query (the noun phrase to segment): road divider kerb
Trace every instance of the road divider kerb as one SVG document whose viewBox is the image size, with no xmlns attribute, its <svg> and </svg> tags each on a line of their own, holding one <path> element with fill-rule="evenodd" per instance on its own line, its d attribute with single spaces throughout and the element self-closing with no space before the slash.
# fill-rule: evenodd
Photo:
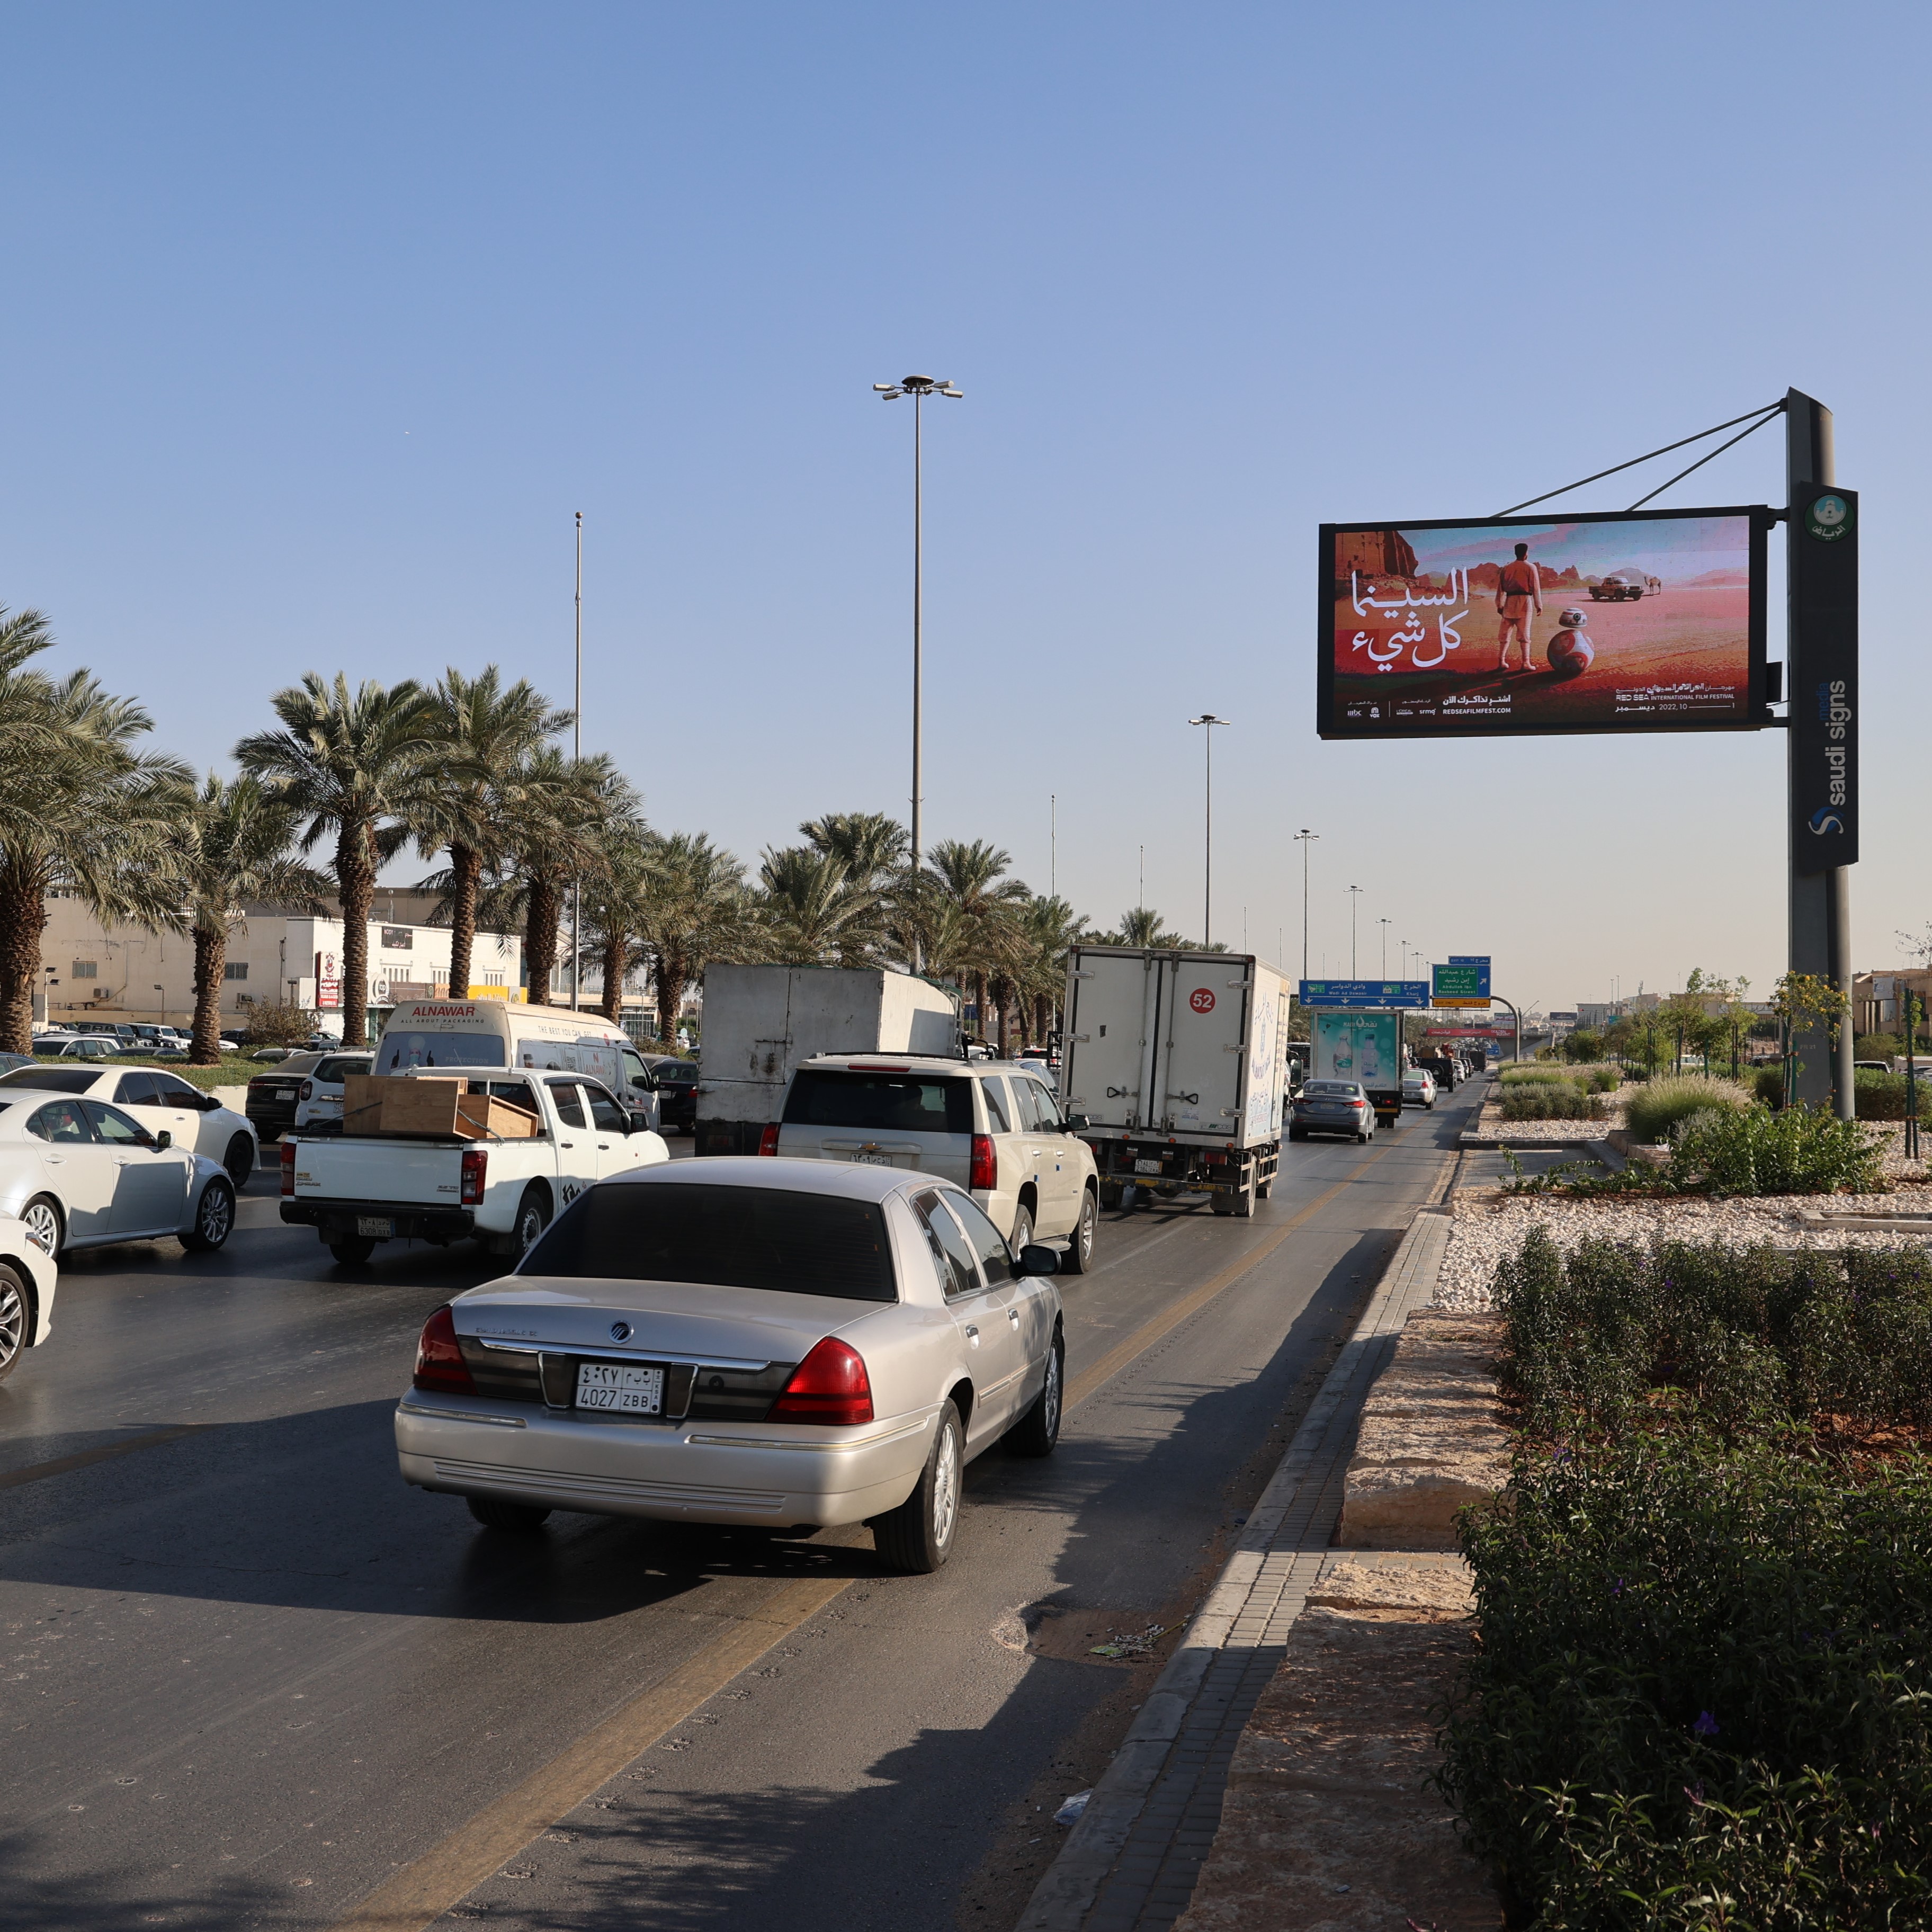
<svg viewBox="0 0 1932 1932">
<path fill-rule="evenodd" d="M 593 1792 L 802 1624 L 828 1606 L 853 1580 L 843 1576 L 798 1580 L 783 1586 L 758 1612 L 738 1619 L 698 1653 L 656 1684 L 626 1702 L 549 1762 L 380 1886 L 336 1926 L 336 1932 L 422 1932 L 514 1856 L 578 1808 Z"/>
</svg>

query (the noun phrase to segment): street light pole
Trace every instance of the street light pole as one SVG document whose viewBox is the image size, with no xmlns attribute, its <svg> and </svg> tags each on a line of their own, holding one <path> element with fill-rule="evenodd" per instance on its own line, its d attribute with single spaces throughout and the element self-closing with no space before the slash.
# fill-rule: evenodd
<svg viewBox="0 0 1932 1932">
<path fill-rule="evenodd" d="M 1357 933 L 1357 916 L 1359 904 L 1359 896 L 1364 889 L 1352 884 L 1347 888 L 1351 896 L 1351 916 L 1352 963 L 1351 979 L 1359 977 L 1356 938 Z"/>
<path fill-rule="evenodd" d="M 580 761 L 582 755 L 581 721 L 583 700 L 581 605 L 583 541 L 581 511 L 576 512 L 576 561 L 574 603 L 575 651 L 574 757 Z M 572 1010 L 578 1010 L 581 965 L 580 903 L 580 874 L 572 879 Z M 467 998 L 468 988 L 450 988 L 450 997 L 454 1000 Z"/>
<path fill-rule="evenodd" d="M 1206 727 L 1206 782 L 1204 830 L 1203 948 L 1211 947 L 1211 741 L 1213 728 L 1231 723 L 1208 712 L 1188 721 L 1192 726 Z"/>
<path fill-rule="evenodd" d="M 1388 934 L 1388 928 L 1393 921 L 1386 916 L 1378 921 L 1382 928 L 1381 953 L 1381 976 L 1385 980 L 1387 976 L 1386 967 L 1386 947 Z"/>
<path fill-rule="evenodd" d="M 935 394 L 958 400 L 964 395 L 949 380 L 916 375 L 902 378 L 896 383 L 874 383 L 873 391 L 888 402 L 909 394 L 914 400 L 914 550 L 913 632 L 912 773 L 910 806 L 910 867 L 913 877 L 917 879 L 922 852 L 922 403 L 928 395 Z M 922 950 L 915 930 L 911 964 L 915 972 L 922 969 Z"/>
<path fill-rule="evenodd" d="M 1320 836 L 1306 828 L 1301 828 L 1295 836 L 1294 842 L 1303 844 L 1304 866 L 1301 977 L 1304 981 L 1307 979 L 1309 970 L 1309 850 L 1310 844 Z"/>
</svg>

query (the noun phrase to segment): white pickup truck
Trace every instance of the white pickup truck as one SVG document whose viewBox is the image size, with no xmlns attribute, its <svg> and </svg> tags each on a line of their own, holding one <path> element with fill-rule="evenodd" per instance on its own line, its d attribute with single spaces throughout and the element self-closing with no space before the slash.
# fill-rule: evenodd
<svg viewBox="0 0 1932 1932">
<path fill-rule="evenodd" d="M 285 1223 L 314 1226 L 338 1263 L 365 1263 L 380 1240 L 418 1238 L 439 1246 L 472 1236 L 496 1254 L 520 1257 L 556 1214 L 602 1178 L 670 1159 L 667 1143 L 595 1079 L 570 1072 L 483 1067 L 422 1069 L 423 1078 L 464 1078 L 470 1095 L 488 1094 L 535 1114 L 540 1125 L 534 1137 L 337 1134 L 283 1139 L 280 1214 Z"/>
</svg>

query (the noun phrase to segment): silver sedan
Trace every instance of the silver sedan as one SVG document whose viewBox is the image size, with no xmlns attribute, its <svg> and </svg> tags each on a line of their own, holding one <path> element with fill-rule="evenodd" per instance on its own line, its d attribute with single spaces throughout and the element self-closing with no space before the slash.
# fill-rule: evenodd
<svg viewBox="0 0 1932 1932">
<path fill-rule="evenodd" d="M 97 1100 L 58 1092 L 8 1088 L 0 1093 L 0 1214 L 19 1219 L 34 1244 L 50 1256 L 119 1241 L 175 1235 L 190 1251 L 207 1252 L 224 1246 L 235 1224 L 236 1193 L 229 1177 L 218 1164 L 173 1144 L 169 1131 L 153 1133 L 122 1109 Z"/>
<path fill-rule="evenodd" d="M 927 1174 L 815 1160 L 745 1157 L 659 1165 L 600 1182 L 557 1220 L 512 1276 L 467 1292 L 430 1316 L 395 1422 L 400 1472 L 414 1486 L 464 1496 L 478 1520 L 496 1530 L 534 1531 L 554 1509 L 702 1522 L 799 1527 L 868 1522 L 881 1556 L 902 1570 L 928 1573 L 947 1560 L 957 1528 L 963 1464 L 1001 1439 L 1022 1455 L 1047 1456 L 1058 1438 L 1065 1349 L 1053 1250 L 1030 1246 L 1016 1256 L 965 1190 Z"/>
</svg>

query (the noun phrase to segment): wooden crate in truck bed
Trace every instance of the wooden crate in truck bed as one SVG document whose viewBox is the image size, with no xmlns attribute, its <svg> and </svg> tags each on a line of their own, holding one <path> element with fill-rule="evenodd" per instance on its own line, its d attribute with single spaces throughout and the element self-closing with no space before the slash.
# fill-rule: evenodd
<svg viewBox="0 0 1932 1932">
<path fill-rule="evenodd" d="M 464 1078 L 398 1077 L 351 1075 L 345 1081 L 343 1131 L 344 1134 L 513 1139 L 536 1137 L 540 1126 L 532 1111 L 488 1094 L 471 1094 Z"/>
</svg>

